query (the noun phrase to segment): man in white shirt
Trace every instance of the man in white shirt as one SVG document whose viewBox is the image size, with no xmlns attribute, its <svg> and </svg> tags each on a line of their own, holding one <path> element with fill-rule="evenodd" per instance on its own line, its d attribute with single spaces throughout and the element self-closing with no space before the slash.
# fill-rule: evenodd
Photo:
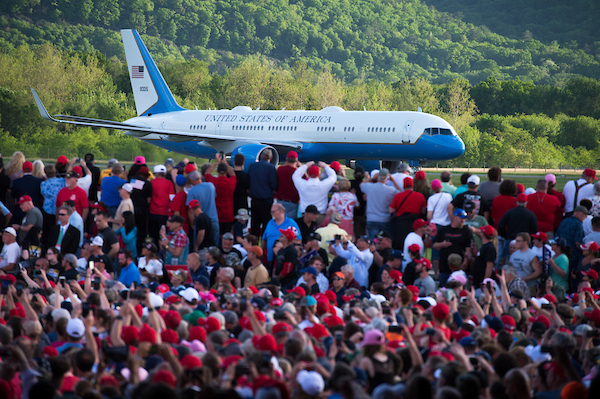
<svg viewBox="0 0 600 399">
<path fill-rule="evenodd" d="M 312 161 L 297 168 L 292 175 L 292 179 L 297 190 L 300 198 L 298 210 L 299 214 L 303 214 L 307 206 L 311 205 L 315 205 L 321 215 L 324 215 L 327 207 L 328 199 L 328 193 L 337 180 L 335 171 L 329 166 L 323 162 L 319 162 L 318 166 Z M 319 180 L 320 171 L 319 167 L 323 167 L 328 177 L 323 180 Z M 309 180 L 302 179 L 308 169 Z"/>
<path fill-rule="evenodd" d="M 410 175 L 411 170 L 409 165 L 405 163 L 400 163 L 397 168 L 397 172 L 391 175 L 394 179 L 400 188 L 400 192 L 404 191 L 404 179 L 407 177 L 413 178 Z M 390 180 L 388 180 L 386 185 L 394 187 L 394 183 Z"/>
<path fill-rule="evenodd" d="M 531 294 L 534 294 L 536 288 L 538 276 L 542 273 L 542 268 L 536 254 L 529 246 L 531 241 L 531 237 L 529 233 L 519 233 L 516 238 L 517 250 L 510 257 L 510 264 L 515 267 L 518 277 L 522 279 L 528 285 Z"/>
<path fill-rule="evenodd" d="M 360 187 L 362 191 L 366 196 L 367 203 L 366 208 L 366 216 L 367 222 L 366 227 L 367 233 L 370 238 L 374 238 L 382 231 L 392 232 L 392 227 L 390 221 L 391 217 L 389 211 L 389 207 L 394 197 L 401 188 L 398 184 L 394 177 L 389 175 L 389 171 L 383 167 L 377 175 L 377 183 L 365 182 L 361 183 Z M 389 178 L 395 186 L 392 187 L 385 185 Z"/>
<path fill-rule="evenodd" d="M 115 213 L 115 217 L 107 220 L 112 223 L 112 227 L 115 231 L 119 228 L 124 226 L 123 214 L 125 211 L 129 211 L 135 214 L 135 210 L 133 202 L 131 199 L 131 193 L 133 190 L 133 186 L 129 183 L 123 183 L 118 189 L 119 194 L 121 198 L 121 201 Z"/>
<path fill-rule="evenodd" d="M 86 162 L 79 159 L 79 165 L 72 167 L 72 170 L 78 174 L 77 186 L 84 190 L 89 198 L 89 192 L 92 182 L 92 174 L 89 168 L 87 167 Z M 77 162 L 77 158 L 71 159 L 71 164 Z"/>
<path fill-rule="evenodd" d="M 12 227 L 6 227 L 3 232 L 2 239 L 4 246 L 0 254 L 0 269 L 5 272 L 12 271 L 16 266 L 20 258 L 21 250 L 17 242 L 16 243 L 17 235 L 16 230 Z"/>
<path fill-rule="evenodd" d="M 414 231 L 408 234 L 404 241 L 403 254 L 402 270 L 403 272 L 407 264 L 411 262 L 411 258 L 409 252 L 409 247 L 414 244 L 419 245 L 421 257 L 424 257 L 425 240 L 429 245 L 431 231 L 429 225 L 429 223 L 424 220 L 420 218 L 413 222 L 413 229 Z"/>
<path fill-rule="evenodd" d="M 349 265 L 353 266 L 355 272 L 354 279 L 363 287 L 368 287 L 369 269 L 373 261 L 374 254 L 370 250 L 371 241 L 368 237 L 363 236 L 357 237 L 356 245 L 344 237 L 340 240 L 335 240 L 334 248 L 337 254 L 348 260 Z M 342 244 L 347 244 L 347 249 L 344 249 Z"/>
<path fill-rule="evenodd" d="M 594 196 L 593 185 L 594 181 L 598 180 L 596 176 L 596 171 L 587 167 L 577 181 L 571 180 L 566 183 L 563 189 L 563 194 L 565 198 L 565 205 L 564 209 L 565 213 L 565 218 L 571 215 L 575 207 L 579 205 L 581 200 L 587 198 Z"/>
</svg>

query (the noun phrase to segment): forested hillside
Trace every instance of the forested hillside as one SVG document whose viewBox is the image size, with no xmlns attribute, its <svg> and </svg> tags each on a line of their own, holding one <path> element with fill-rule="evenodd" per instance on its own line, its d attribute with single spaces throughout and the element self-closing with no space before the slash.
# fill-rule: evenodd
<svg viewBox="0 0 600 399">
<path fill-rule="evenodd" d="M 600 3 L 593 0 L 522 0 L 518 1 L 512 0 L 424 0 L 426 4 L 434 6 L 438 11 L 448 12 L 460 17 L 465 22 L 485 26 L 495 33 L 514 39 L 527 39 L 532 38 L 547 43 L 554 41 L 572 48 L 576 47 L 586 49 L 590 49 L 600 36 L 600 25 L 598 21 L 600 17 Z"/>
<path fill-rule="evenodd" d="M 456 166 L 477 166 L 490 165 L 534 167 L 597 167 L 600 156 L 600 44 L 592 33 L 585 45 L 548 43 L 529 38 L 508 38 L 417 1 L 343 1 L 313 0 L 252 2 L 248 0 L 219 1 L 181 0 L 6 0 L 0 4 L 0 96 L 0 150 L 5 156 L 20 149 L 29 157 L 55 157 L 61 154 L 80 155 L 92 150 L 99 158 L 115 157 L 126 161 L 143 152 L 149 161 L 160 161 L 168 156 L 166 152 L 118 132 L 53 124 L 40 118 L 29 89 L 36 89 L 52 114 L 68 114 L 121 121 L 136 115 L 118 28 L 134 27 L 144 33 L 143 37 L 179 103 L 186 108 L 231 108 L 240 104 L 263 109 L 318 109 L 335 104 L 350 110 L 422 110 L 447 118 L 466 143 L 466 154 L 452 162 Z"/>
<path fill-rule="evenodd" d="M 536 83 L 561 85 L 574 76 L 600 77 L 600 42 L 595 42 L 594 29 L 587 32 L 589 42 L 585 50 L 570 45 L 537 41 L 536 37 L 510 38 L 498 34 L 474 21 L 464 22 L 452 14 L 440 12 L 418 0 L 290 0 L 268 0 L 259 2 L 251 0 L 4 0 L 0 6 L 4 15 L 0 20 L 0 48 L 9 48 L 18 44 L 51 42 L 61 49 L 84 51 L 97 49 L 109 56 L 123 56 L 117 29 L 124 27 L 135 28 L 144 34 L 165 39 L 169 42 L 151 41 L 150 48 L 160 58 L 173 55 L 204 60 L 212 68 L 231 64 L 233 55 L 260 54 L 292 67 L 298 60 L 315 69 L 329 67 L 336 76 L 345 81 L 375 78 L 387 84 L 406 78 L 422 77 L 434 83 L 446 83 L 460 76 L 475 84 L 493 75 L 501 79 L 519 79 Z M 580 15 L 589 17 L 593 14 L 582 10 Z"/>
</svg>

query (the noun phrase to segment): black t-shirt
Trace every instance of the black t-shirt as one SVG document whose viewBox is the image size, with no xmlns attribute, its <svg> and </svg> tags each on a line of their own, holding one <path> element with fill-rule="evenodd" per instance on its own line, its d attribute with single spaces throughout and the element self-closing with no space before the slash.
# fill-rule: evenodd
<svg viewBox="0 0 600 399">
<path fill-rule="evenodd" d="M 2 201 L 6 206 L 6 195 L 8 191 L 10 188 L 10 179 L 6 174 L 5 175 L 4 170 L 0 173 L 0 201 Z"/>
<path fill-rule="evenodd" d="M 250 225 L 247 220 L 246 223 L 242 224 L 238 219 L 234 223 L 234 236 L 235 238 L 239 237 L 243 238 L 247 236 L 250 232 Z"/>
<path fill-rule="evenodd" d="M 381 282 L 380 278 L 381 274 L 379 271 L 380 267 L 376 265 L 374 261 L 373 262 L 369 269 L 369 285 L 373 284 L 375 282 Z M 392 252 L 394 248 L 386 248 L 382 250 L 376 250 L 382 256 L 383 260 L 383 264 L 387 263 L 388 257 Z"/>
<path fill-rule="evenodd" d="M 486 267 L 486 262 L 496 262 L 497 252 L 493 242 L 489 242 L 481 246 L 481 247 L 474 261 L 473 266 L 472 275 L 473 273 L 473 287 L 478 288 L 482 282 L 484 278 Z"/>
<path fill-rule="evenodd" d="M 350 181 L 351 185 L 351 189 L 353 189 L 358 200 L 358 202 L 360 206 L 354 208 L 354 216 L 364 216 L 365 214 L 366 206 L 366 202 L 364 198 L 363 193 L 360 187 L 361 181 L 359 181 L 354 179 Z"/>
<path fill-rule="evenodd" d="M 152 197 L 152 184 L 145 179 L 138 176 L 136 176 L 130 180 L 140 180 L 144 182 L 141 190 L 134 188 L 130 195 L 132 201 L 135 207 L 136 215 L 141 216 L 141 212 L 145 214 L 148 210 L 149 206 L 148 199 Z"/>
<path fill-rule="evenodd" d="M 62 275 L 67 279 L 65 280 L 78 280 L 79 276 L 77 270 L 73 269 L 69 269 L 69 270 L 64 271 Z"/>
<path fill-rule="evenodd" d="M 94 202 L 98 201 L 97 190 L 98 192 L 98 185 L 101 172 L 99 168 L 90 163 L 87 163 L 87 166 L 91 173 L 92 177 L 92 183 L 89 190 L 89 195 L 88 197 L 90 202 Z"/>
<path fill-rule="evenodd" d="M 440 249 L 440 254 L 439 265 L 441 273 L 450 273 L 451 271 L 448 264 L 448 255 L 455 253 L 464 258 L 465 249 L 470 247 L 473 240 L 472 234 L 470 230 L 466 225 L 461 228 L 453 228 L 450 224 L 449 226 L 445 226 L 439 229 L 434 241 L 434 243 L 442 242 L 448 240 L 453 244 L 448 247 Z"/>
<path fill-rule="evenodd" d="M 199 244 L 199 249 L 207 248 L 215 245 L 213 237 L 212 226 L 211 220 L 205 213 L 201 213 L 195 220 L 195 234 L 202 230 L 205 230 L 204 240 Z M 193 240 L 194 244 L 196 239 L 194 236 Z"/>
<path fill-rule="evenodd" d="M 301 218 L 295 219 L 295 221 L 297 224 L 300 230 L 300 232 L 303 238 L 303 243 L 305 243 L 309 236 L 312 232 L 316 231 L 317 227 L 317 226 L 316 222 L 312 222 L 310 225 L 306 225 L 305 221 L 304 223 L 302 216 Z"/>
<path fill-rule="evenodd" d="M 280 279 L 281 285 L 284 286 L 290 284 L 295 283 L 299 277 L 298 274 L 298 268 L 297 251 L 294 245 L 289 245 L 288 247 L 280 249 L 277 255 L 276 262 L 276 266 L 275 275 L 280 275 L 284 268 L 284 264 L 291 263 L 294 265 L 292 271 L 284 277 Z"/>
<path fill-rule="evenodd" d="M 98 234 L 102 237 L 104 241 L 102 249 L 105 254 L 106 254 L 110 253 L 111 247 L 114 244 L 119 242 L 118 237 L 116 233 L 112 228 L 108 227 L 106 228 L 98 231 Z"/>
<path fill-rule="evenodd" d="M 465 201 L 469 200 L 475 204 L 477 210 L 479 215 L 484 216 L 484 212 L 490 212 L 490 207 L 488 202 L 479 192 L 467 191 L 457 195 L 452 202 L 455 208 L 459 208 L 464 209 L 464 205 Z"/>
<path fill-rule="evenodd" d="M 248 202 L 247 200 L 250 183 L 249 175 L 245 172 L 236 170 L 235 173 L 237 181 L 236 186 L 234 192 L 234 211 L 236 214 L 238 209 L 243 208 L 248 209 Z"/>
<path fill-rule="evenodd" d="M 402 276 L 402 280 L 405 285 L 413 285 L 415 280 L 417 279 L 416 267 L 416 263 L 414 260 L 409 263 L 406 266 Z"/>
</svg>

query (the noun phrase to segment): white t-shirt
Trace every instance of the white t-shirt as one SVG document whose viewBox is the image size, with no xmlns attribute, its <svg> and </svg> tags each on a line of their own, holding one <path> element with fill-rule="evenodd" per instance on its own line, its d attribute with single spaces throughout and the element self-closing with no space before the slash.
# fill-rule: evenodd
<svg viewBox="0 0 600 399">
<path fill-rule="evenodd" d="M 393 177 L 397 184 L 400 189 L 401 189 L 400 192 L 404 191 L 404 180 L 406 177 L 413 178 L 408 174 L 406 174 L 402 172 L 398 172 L 391 175 Z M 393 187 L 395 187 L 390 178 L 386 183 L 386 185 Z"/>
<path fill-rule="evenodd" d="M 84 190 L 89 197 L 89 190 L 91 186 L 92 182 L 92 178 L 91 173 L 90 175 L 86 175 L 82 177 L 77 179 L 77 186 Z"/>
<path fill-rule="evenodd" d="M 424 254 L 424 243 L 422 237 L 414 232 L 410 232 L 406 237 L 404 243 L 402 269 L 403 273 L 407 264 L 411 262 L 411 259 L 408 248 L 413 244 L 419 245 L 420 249 L 420 253 L 423 258 Z"/>
<path fill-rule="evenodd" d="M 147 263 L 146 257 L 140 257 L 138 263 L 138 268 L 145 270 L 149 273 L 153 275 L 159 276 L 163 276 L 163 266 L 161 261 L 157 259 L 152 259 Z M 144 276 L 141 276 L 141 282 L 144 283 L 148 282 L 148 278 Z"/>
<path fill-rule="evenodd" d="M 443 226 L 448 226 L 451 222 L 447 210 L 448 205 L 452 202 L 452 197 L 449 193 L 442 192 L 431 195 L 428 199 L 427 202 L 427 211 L 433 211 L 431 222 Z"/>
<path fill-rule="evenodd" d="M 573 212 L 574 208 L 579 205 L 581 200 L 592 197 L 594 194 L 593 190 L 594 184 L 590 183 L 580 188 L 577 194 L 577 204 L 574 204 L 576 188 L 576 183 L 578 187 L 581 186 L 587 182 L 585 180 L 580 178 L 576 182 L 572 180 L 566 183 L 563 189 L 563 194 L 565 198 L 565 205 L 564 209 L 565 213 Z"/>
<path fill-rule="evenodd" d="M 4 268 L 10 264 L 14 264 L 18 263 L 19 258 L 21 254 L 21 250 L 19 245 L 15 242 L 4 246 L 0 254 L 0 269 Z"/>
</svg>

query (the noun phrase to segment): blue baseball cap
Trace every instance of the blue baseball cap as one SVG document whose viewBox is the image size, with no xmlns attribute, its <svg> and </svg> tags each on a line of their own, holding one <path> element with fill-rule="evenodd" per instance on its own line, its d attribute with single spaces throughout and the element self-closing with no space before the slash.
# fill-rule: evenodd
<svg viewBox="0 0 600 399">
<path fill-rule="evenodd" d="M 315 277 L 319 274 L 318 273 L 315 267 L 309 266 L 304 269 L 300 270 L 300 274 L 309 273 L 313 274 Z"/>
<path fill-rule="evenodd" d="M 459 218 L 463 219 L 467 218 L 467 214 L 466 211 L 460 208 L 459 208 L 455 210 L 453 215 L 456 216 L 461 217 Z"/>
<path fill-rule="evenodd" d="M 317 304 L 317 302 L 315 298 L 312 296 L 310 295 L 306 297 L 306 301 L 308 306 L 313 306 Z"/>
<path fill-rule="evenodd" d="M 460 338 L 459 344 L 464 347 L 469 346 L 475 346 L 478 344 L 476 340 L 473 338 L 469 336 L 461 339 Z"/>
</svg>

